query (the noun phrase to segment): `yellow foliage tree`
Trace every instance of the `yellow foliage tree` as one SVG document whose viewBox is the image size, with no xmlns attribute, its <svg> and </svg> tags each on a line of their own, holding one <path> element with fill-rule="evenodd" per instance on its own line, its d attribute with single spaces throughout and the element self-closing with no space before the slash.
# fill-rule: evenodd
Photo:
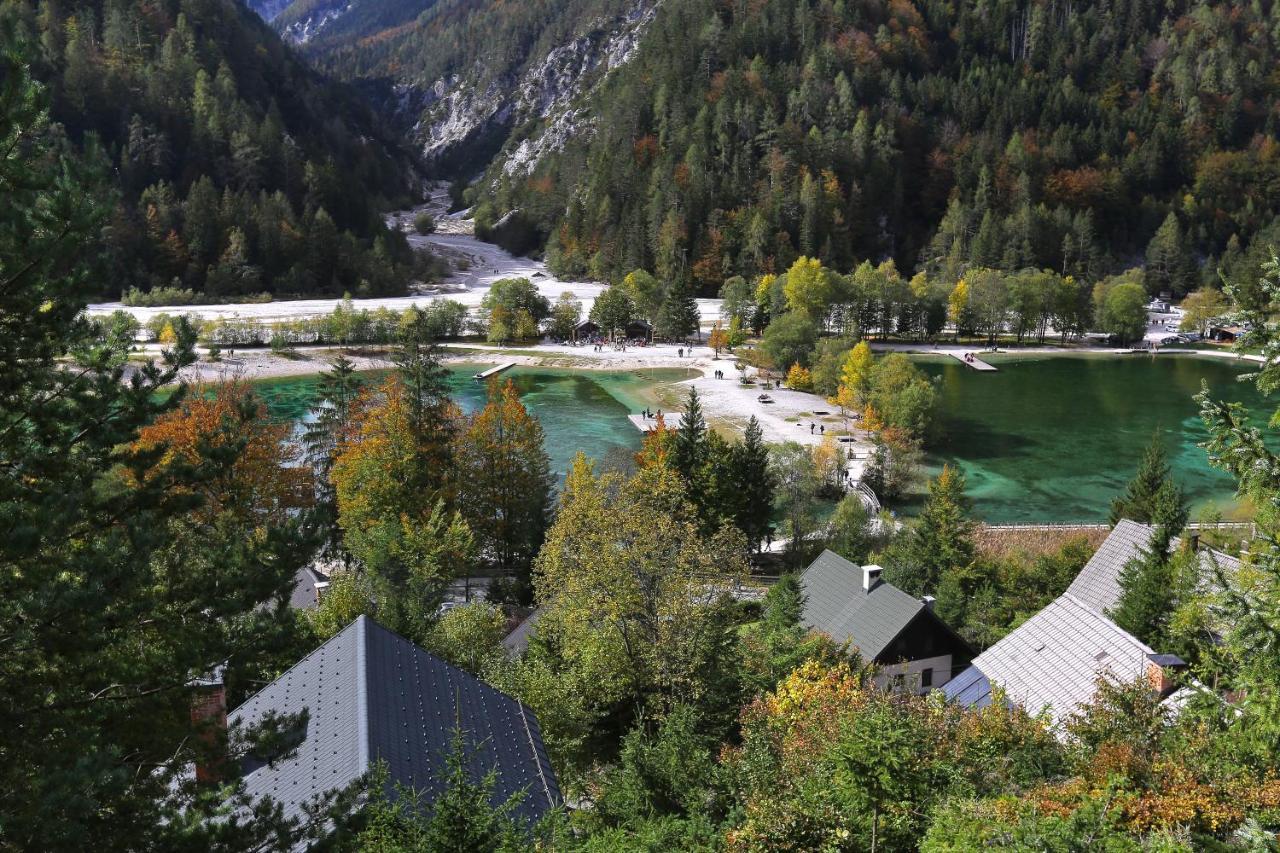
<svg viewBox="0 0 1280 853">
<path fill-rule="evenodd" d="M 823 267 L 819 259 L 800 256 L 788 270 L 784 287 L 784 293 L 789 309 L 803 311 L 813 318 L 821 318 L 826 312 L 831 302 L 832 292 L 831 273 Z"/>
<path fill-rule="evenodd" d="M 961 324 L 966 321 L 970 300 L 969 285 L 962 279 L 957 282 L 948 298 L 948 319 L 955 325 L 958 339 Z"/>
<path fill-rule="evenodd" d="M 708 344 L 713 350 L 718 359 L 721 350 L 729 346 L 729 334 L 722 328 L 721 324 L 718 320 L 716 324 L 711 332 L 708 339 Z"/>
<path fill-rule="evenodd" d="M 812 376 L 810 371 L 802 366 L 798 362 L 789 369 L 785 382 L 786 386 L 793 390 L 811 392 L 813 388 Z"/>
<path fill-rule="evenodd" d="M 840 386 L 848 391 L 846 399 L 851 397 L 854 402 L 847 408 L 856 408 L 865 397 L 869 385 L 871 372 L 874 362 L 874 356 L 867 341 L 861 341 L 849 351 L 841 370 Z"/>
<path fill-rule="evenodd" d="M 538 630 L 583 685 L 590 685 L 592 705 L 603 708 L 624 701 L 643 704 L 656 697 L 668 702 L 698 701 L 702 683 L 702 648 L 717 625 L 713 604 L 717 590 L 729 590 L 747 575 L 745 539 L 737 529 L 726 525 L 710 536 L 703 536 L 678 474 L 666 465 L 644 468 L 628 480 L 615 472 L 596 476 L 591 463 L 580 453 L 566 478 L 559 511 L 534 568 L 536 597 L 543 610 Z"/>
</svg>

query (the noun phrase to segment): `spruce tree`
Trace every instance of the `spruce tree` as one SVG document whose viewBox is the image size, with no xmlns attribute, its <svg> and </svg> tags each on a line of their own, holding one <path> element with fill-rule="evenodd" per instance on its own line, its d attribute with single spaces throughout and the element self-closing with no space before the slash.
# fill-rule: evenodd
<svg viewBox="0 0 1280 853">
<path fill-rule="evenodd" d="M 1114 499 L 1111 507 L 1110 522 L 1114 525 L 1124 518 L 1146 524 L 1162 523 L 1173 529 L 1173 535 L 1177 534 L 1185 524 L 1187 509 L 1182 491 L 1173 481 L 1161 434 L 1157 428 L 1145 451 L 1137 472 L 1122 495 Z"/>
<path fill-rule="evenodd" d="M 295 571 L 308 552 L 293 522 L 253 526 L 201 499 L 203 483 L 225 482 L 244 447 L 231 436 L 217 448 L 197 445 L 195 459 L 134 444 L 141 429 L 182 402 L 182 386 L 161 393 L 193 359 L 194 331 L 181 320 L 161 361 L 123 368 L 130 343 L 111 336 L 82 313 L 95 288 L 93 240 L 113 206 L 96 192 L 97 176 L 66 157 L 58 136 L 50 133 L 41 97 L 9 32 L 0 25 L 0 266 L 0 531 L 0 623 L 5 626 L 4 654 L 0 657 L 0 788 L 4 795 L 0 848 L 33 850 L 220 849 L 291 848 L 300 838 L 280 814 L 247 808 L 234 784 L 238 759 L 215 732 L 191 722 L 192 682 L 224 667 L 232 705 L 291 655 L 293 617 L 287 606 Z M 210 790 L 188 772 L 197 759 L 214 762 L 225 756 L 226 789 Z M 230 795 L 237 819 L 209 820 Z"/>
<path fill-rule="evenodd" d="M 329 476 L 332 469 L 334 457 L 342 434 L 349 424 L 351 413 L 362 383 L 351 361 L 341 355 L 333 361 L 331 369 L 321 375 L 317 385 L 317 396 L 313 421 L 306 425 L 302 438 L 307 460 L 315 475 L 315 505 L 310 515 L 311 523 L 324 542 L 324 552 L 330 559 L 342 556 L 341 531 L 337 524 L 336 496 Z"/>
<path fill-rule="evenodd" d="M 774 502 L 775 481 L 769 467 L 768 449 L 764 441 L 761 427 L 754 414 L 748 422 L 742 443 L 735 446 L 732 458 L 733 480 L 737 498 L 733 505 L 732 518 L 735 524 L 745 535 L 751 547 L 757 550 L 770 529 L 770 518 Z"/>
<path fill-rule="evenodd" d="M 690 496 L 696 498 L 696 491 L 705 485 L 705 468 L 708 458 L 707 426 L 696 388 L 691 386 L 686 401 L 685 410 L 678 423 L 672 454 L 672 462 L 675 469 L 681 476 L 690 492 Z"/>
<path fill-rule="evenodd" d="M 1110 615 L 1117 624 L 1147 644 L 1157 648 L 1167 640 L 1167 628 L 1170 617 L 1182 599 L 1181 585 L 1189 574 L 1194 582 L 1194 572 L 1176 572 L 1174 566 L 1174 556 L 1170 552 L 1173 540 L 1187 523 L 1187 509 L 1181 491 L 1169 480 L 1159 486 L 1152 500 L 1151 520 L 1153 527 L 1149 541 L 1140 554 L 1124 565 L 1119 578 L 1121 597 Z"/>
<path fill-rule="evenodd" d="M 913 595 L 936 593 L 941 577 L 950 570 L 968 567 L 975 558 L 976 550 L 972 537 L 973 524 L 967 516 L 967 500 L 964 495 L 965 479 L 960 470 L 945 464 L 940 475 L 929 484 L 929 494 L 917 521 L 904 538 L 901 546 L 893 548 L 890 563 L 886 568 L 886 579 Z"/>
<path fill-rule="evenodd" d="M 804 604 L 804 597 L 798 577 L 795 573 L 788 572 L 780 577 L 777 583 L 769 588 L 764 598 L 762 620 L 769 629 L 777 631 L 791 629 L 798 625 L 802 616 Z"/>
<path fill-rule="evenodd" d="M 674 282 L 668 289 L 658 314 L 655 332 L 660 337 L 672 341 L 684 339 L 699 330 L 699 313 L 693 294 L 687 286 Z"/>
</svg>

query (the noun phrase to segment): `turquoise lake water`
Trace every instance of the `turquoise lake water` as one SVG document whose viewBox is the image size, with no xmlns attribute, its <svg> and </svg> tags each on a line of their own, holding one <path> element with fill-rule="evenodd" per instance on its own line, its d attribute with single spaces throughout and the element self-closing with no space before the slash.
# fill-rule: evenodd
<svg viewBox="0 0 1280 853">
<path fill-rule="evenodd" d="M 979 373 L 952 359 L 920 358 L 921 368 L 939 379 L 943 437 L 929 457 L 935 471 L 945 460 L 963 468 L 975 514 L 991 522 L 1105 521 L 1111 500 L 1129 481 L 1155 428 L 1162 430 L 1174 475 L 1190 498 L 1194 513 L 1210 503 L 1228 515 L 1237 509 L 1233 478 L 1210 467 L 1200 444 L 1207 436 L 1193 398 L 1205 381 L 1216 398 L 1244 403 L 1261 426 L 1273 408 L 1250 383 L 1237 381 L 1241 374 L 1257 369 L 1257 364 L 1199 357 L 1133 355 L 1118 357 L 1056 355 L 1038 356 L 1009 355 L 990 358 L 1000 372 Z"/>
<path fill-rule="evenodd" d="M 635 452 L 640 447 L 641 434 L 626 416 L 652 404 L 651 390 L 658 386 L 678 382 L 689 377 L 691 372 L 680 369 L 658 369 L 623 371 L 591 371 L 547 368 L 515 367 L 500 375 L 514 382 L 527 409 L 539 419 L 544 431 L 546 448 L 554 473 L 564 474 L 578 451 L 600 461 Z M 318 376 L 305 376 L 260 381 L 254 384 L 273 416 L 282 420 L 302 419 L 314 405 Z M 452 396 L 466 413 L 483 407 L 486 397 L 485 384 L 473 380 L 473 375 L 491 365 L 466 364 L 449 367 Z M 377 373 L 363 375 L 376 380 Z"/>
<path fill-rule="evenodd" d="M 1257 365 L 1212 358 L 1168 356 L 1001 355 L 990 358 L 1000 371 L 980 374 L 950 358 L 919 357 L 919 365 L 939 382 L 942 439 L 927 457 L 931 474 L 947 461 L 964 469 L 975 516 L 991 522 L 1101 521 L 1107 518 L 1110 500 L 1125 488 L 1154 429 L 1162 429 L 1175 475 L 1193 504 L 1193 513 L 1210 503 L 1229 516 L 1238 510 L 1232 478 L 1210 467 L 1199 443 L 1207 437 L 1193 398 L 1205 381 L 1217 398 L 1240 402 L 1251 408 L 1260 426 L 1272 408 L 1252 386 L 1237 379 Z M 563 475 L 578 450 L 597 460 L 619 459 L 639 449 L 641 435 L 626 416 L 654 403 L 653 389 L 690 377 L 685 370 L 593 371 L 518 366 L 502 375 L 514 381 L 526 406 L 542 423 L 553 471 Z M 314 402 L 317 377 L 295 377 L 255 383 L 275 418 L 297 420 L 305 415 Z M 487 365 L 466 364 L 449 368 L 453 395 L 464 411 L 473 411 L 484 404 L 485 388 L 471 377 Z M 909 503 L 899 509 L 912 515 L 916 508 Z"/>
</svg>

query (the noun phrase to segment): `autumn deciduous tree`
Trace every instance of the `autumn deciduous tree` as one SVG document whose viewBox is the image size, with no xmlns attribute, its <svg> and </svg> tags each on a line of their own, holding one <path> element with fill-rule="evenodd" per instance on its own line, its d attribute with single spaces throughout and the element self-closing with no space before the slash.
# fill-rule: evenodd
<svg viewBox="0 0 1280 853">
<path fill-rule="evenodd" d="M 815 321 L 822 321 L 832 299 L 833 291 L 832 272 L 824 268 L 819 258 L 800 257 L 795 261 L 786 274 L 784 292 L 788 308 L 794 311 L 801 311 Z"/>
<path fill-rule="evenodd" d="M 730 340 L 729 333 L 724 330 L 718 320 L 708 338 L 708 346 L 713 349 L 716 358 L 718 358 L 721 350 L 729 346 Z"/>
<path fill-rule="evenodd" d="M 428 428 L 424 436 L 415 426 L 410 387 L 395 375 L 378 387 L 362 391 L 348 435 L 341 442 L 331 473 L 345 547 L 376 580 L 380 597 L 379 620 L 412 638 L 422 637 L 448 582 L 469 572 L 473 554 L 472 534 L 460 515 L 450 507 L 448 473 L 437 468 L 439 458 L 448 458 L 448 451 L 434 446 L 434 441 L 453 432 L 442 426 Z M 441 410 L 441 416 L 453 420 L 459 417 L 456 408 Z"/>
<path fill-rule="evenodd" d="M 289 441 L 291 429 L 287 424 L 271 422 L 263 402 L 242 382 L 227 382 L 208 387 L 197 387 L 183 400 L 179 408 L 164 415 L 141 431 L 132 448 L 137 453 L 160 451 L 160 457 L 144 477 L 156 477 L 164 467 L 197 465 L 202 457 L 212 452 L 235 454 L 235 463 L 213 479 L 202 480 L 192 487 L 203 499 L 200 513 L 209 518 L 228 511 L 240 518 L 262 524 L 283 522 L 295 509 L 309 505 L 314 497 L 308 468 L 297 464 L 301 451 Z"/>
<path fill-rule="evenodd" d="M 715 615 L 716 592 L 729 590 L 747 574 L 742 534 L 730 527 L 708 537 L 699 534 L 697 520 L 677 475 L 668 465 L 644 468 L 628 481 L 613 472 L 596 477 L 592 465 L 579 454 L 566 479 L 559 511 L 536 563 L 534 579 L 537 600 L 543 608 L 538 633 L 590 687 L 596 707 L 623 705 L 656 709 L 677 701 L 697 701 L 713 673 L 707 669 L 708 655 L 723 639 L 723 625 Z"/>
<path fill-rule="evenodd" d="M 480 558 L 498 574 L 515 576 L 518 598 L 529 601 L 531 567 L 549 522 L 552 484 L 542 427 L 521 403 L 514 384 L 509 379 L 506 383 L 490 382 L 488 404 L 471 418 L 457 436 L 454 455 L 457 472 L 459 508 L 474 534 Z"/>
<path fill-rule="evenodd" d="M 867 398 L 870 386 L 871 371 L 874 363 L 874 357 L 867 341 L 861 341 L 850 350 L 842 366 L 837 391 L 833 401 L 844 410 L 855 410 L 861 407 Z"/>
<path fill-rule="evenodd" d="M 1195 331 L 1203 335 L 1208 333 L 1210 323 L 1225 314 L 1231 306 L 1220 290 L 1210 287 L 1205 287 L 1188 295 L 1181 304 L 1184 314 L 1179 326 L 1181 331 Z"/>
</svg>

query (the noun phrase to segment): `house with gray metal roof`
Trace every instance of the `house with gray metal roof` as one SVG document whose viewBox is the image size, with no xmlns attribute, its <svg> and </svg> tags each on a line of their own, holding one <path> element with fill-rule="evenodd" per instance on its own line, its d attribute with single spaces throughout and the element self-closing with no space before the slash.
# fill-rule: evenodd
<svg viewBox="0 0 1280 853">
<path fill-rule="evenodd" d="M 318 607 L 320 599 L 324 592 L 329 587 L 329 576 L 314 566 L 303 566 L 296 572 L 289 605 L 296 610 L 311 610 Z"/>
<path fill-rule="evenodd" d="M 1130 683 L 1144 678 L 1175 708 L 1190 688 L 1175 692 L 1172 674 L 1184 666 L 1176 656 L 1159 654 L 1111 620 L 1107 614 L 1117 606 L 1122 594 L 1120 578 L 1125 566 L 1149 547 L 1154 527 L 1122 519 L 1061 596 L 975 659 L 972 665 L 943 688 L 950 702 L 981 708 L 991 703 L 994 684 L 1004 691 L 1006 700 L 1020 705 L 1034 713 L 1046 711 L 1055 723 L 1061 723 L 1094 697 L 1100 677 Z M 1203 586 L 1214 584 L 1214 565 L 1229 573 L 1239 568 L 1240 560 L 1200 546 L 1194 538 L 1189 544 L 1199 556 Z M 1171 543 L 1171 550 L 1183 546 L 1176 537 Z"/>
<path fill-rule="evenodd" d="M 1000 687 L 1007 702 L 1018 704 L 1033 714 L 1045 712 L 1055 725 L 1063 722 L 1094 698 L 1100 678 L 1128 684 L 1143 679 L 1167 697 L 1173 690 L 1172 672 L 1183 667 L 1177 656 L 1159 654 L 1092 607 L 1068 592 L 1061 596 L 973 660 L 973 664 L 942 689 L 950 702 L 976 708 L 987 707 L 993 700 L 993 685 Z"/>
<path fill-rule="evenodd" d="M 544 611 L 544 607 L 539 607 L 534 610 L 513 629 L 502 641 L 502 645 L 507 655 L 514 658 L 522 656 L 527 650 L 530 642 L 536 634 L 536 629 Z"/>
<path fill-rule="evenodd" d="M 282 805 L 286 816 L 303 818 L 305 804 L 326 793 L 343 788 L 380 763 L 386 764 L 389 794 L 397 784 L 420 791 L 428 804 L 440 793 L 456 730 L 461 732 L 472 777 L 479 782 L 490 772 L 496 774 L 492 800 L 497 806 L 518 792 L 524 796 L 515 814 L 531 823 L 561 802 L 560 793 L 533 713 L 517 700 L 427 652 L 363 615 L 229 715 L 230 725 L 252 726 L 273 714 L 308 713 L 297 750 L 282 757 L 251 758 L 243 768 L 246 792 L 255 798 L 270 797 Z"/>
<path fill-rule="evenodd" d="M 801 574 L 800 583 L 804 598 L 802 625 L 827 634 L 838 643 L 850 643 L 865 660 L 883 667 L 876 680 L 884 686 L 895 684 L 922 692 L 942 686 L 967 665 L 973 655 L 973 649 L 934 613 L 931 598 L 917 599 L 882 579 L 882 568 L 872 565 L 859 567 L 827 549 Z"/>
<path fill-rule="evenodd" d="M 1102 613 L 1108 613 L 1116 607 L 1122 594 L 1120 578 L 1126 564 L 1140 556 L 1150 542 L 1155 527 L 1128 520 L 1120 520 L 1068 588 L 1067 592 L 1083 603 Z M 1218 551 L 1199 547 L 1198 536 L 1192 535 L 1189 545 L 1197 551 L 1201 564 L 1202 581 L 1207 585 L 1213 584 L 1215 564 L 1229 574 L 1239 569 L 1240 560 Z M 1182 540 L 1176 537 L 1171 540 L 1171 551 L 1182 547 Z"/>
</svg>

